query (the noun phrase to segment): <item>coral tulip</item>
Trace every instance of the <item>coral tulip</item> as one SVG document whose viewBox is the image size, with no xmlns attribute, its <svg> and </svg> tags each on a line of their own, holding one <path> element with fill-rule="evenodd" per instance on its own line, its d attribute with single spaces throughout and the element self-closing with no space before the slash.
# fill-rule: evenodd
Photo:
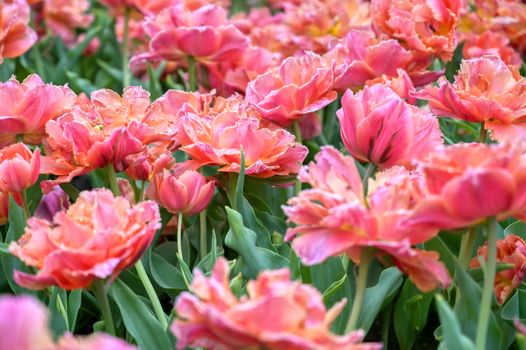
<svg viewBox="0 0 526 350">
<path fill-rule="evenodd" d="M 508 39 L 505 34 L 499 31 L 494 31 L 488 30 L 481 34 L 472 34 L 467 37 L 463 47 L 463 57 L 467 59 L 481 57 L 485 55 L 492 55 L 499 56 L 506 64 L 510 65 L 521 66 L 522 62 L 520 54 L 511 47 Z"/>
<path fill-rule="evenodd" d="M 154 200 L 173 214 L 181 213 L 188 216 L 197 214 L 205 209 L 211 200 L 214 192 L 214 182 L 211 181 L 207 182 L 204 176 L 198 172 L 193 170 L 187 170 L 180 174 L 174 174 L 165 169 L 163 172 L 153 176 L 151 183 L 147 191 L 147 196 Z"/>
<path fill-rule="evenodd" d="M 10 1 L 4 1 L 0 2 L 0 65 L 4 58 L 15 58 L 22 55 L 32 47 L 37 42 L 37 35 L 33 29 L 29 26 L 30 16 L 30 8 L 25 0 L 14 0 Z"/>
<path fill-rule="evenodd" d="M 526 244 L 523 239 L 518 236 L 512 234 L 506 236 L 505 239 L 497 241 L 497 254 L 496 258 L 499 263 L 511 264 L 513 267 L 499 271 L 495 276 L 494 289 L 499 304 L 503 304 L 511 295 L 514 290 L 520 285 L 526 276 Z M 470 268 L 480 268 L 479 256 L 487 260 L 487 244 L 479 248 L 477 255 L 470 263 Z"/>
<path fill-rule="evenodd" d="M 34 267 L 39 271 L 35 276 L 15 270 L 15 281 L 26 288 L 40 289 L 55 285 L 67 290 L 89 287 L 94 279 L 114 279 L 123 270 L 135 262 L 149 245 L 160 225 L 160 218 L 157 205 L 150 201 L 141 202 L 133 206 L 123 197 L 115 198 L 109 190 L 100 189 L 87 192 L 82 192 L 76 202 L 67 209 L 56 213 L 52 221 L 35 217 L 30 218 L 25 232 L 18 242 L 11 243 L 9 250 L 28 265 Z"/>
<path fill-rule="evenodd" d="M 40 173 L 40 150 L 37 148 L 33 153 L 28 147 L 22 143 L 18 143 L 6 147 L 0 150 L 0 190 L 7 192 L 21 192 L 35 184 Z"/>
<path fill-rule="evenodd" d="M 292 247 L 304 264 L 311 265 L 320 263 L 332 256 L 346 254 L 357 264 L 360 260 L 361 252 L 365 249 L 374 248 L 373 253 L 382 260 L 386 256 L 390 257 L 395 265 L 408 275 L 418 288 L 424 291 L 432 290 L 438 286 L 447 287 L 451 280 L 444 265 L 438 261 L 438 253 L 413 249 L 414 245 L 423 243 L 436 235 L 439 230 L 432 228 L 423 228 L 411 229 L 401 224 L 411 215 L 417 205 L 426 197 L 425 188 L 421 174 L 409 171 L 401 167 L 394 167 L 376 175 L 376 180 L 369 180 L 369 194 L 364 198 L 359 174 L 352 157 L 344 156 L 331 146 L 325 146 L 316 156 L 316 162 L 308 165 L 299 175 L 300 181 L 309 183 L 313 188 L 301 191 L 298 197 L 293 197 L 283 209 L 289 220 L 298 226 L 287 230 L 285 240 L 292 240 Z"/>
<path fill-rule="evenodd" d="M 355 95 L 349 89 L 342 98 L 342 108 L 336 112 L 341 124 L 341 135 L 344 143 L 351 155 L 361 161 L 370 162 L 381 168 L 386 168 L 396 165 L 408 165 L 415 158 L 419 158 L 426 155 L 441 143 L 441 135 L 437 119 L 425 110 L 409 105 L 391 89 L 381 84 L 377 84 L 366 88 Z"/>
<path fill-rule="evenodd" d="M 515 66 L 507 66 L 498 56 L 485 56 L 463 61 L 453 83 L 448 82 L 445 78 L 439 78 L 439 87 L 429 87 L 413 94 L 415 97 L 429 101 L 429 105 L 435 114 L 452 117 L 472 122 L 484 123 L 484 128 L 491 130 L 491 137 L 497 140 L 510 142 L 526 138 L 526 129 L 523 124 L 526 119 L 526 79 L 521 77 Z"/>
<path fill-rule="evenodd" d="M 290 280 L 290 272 L 285 269 L 273 271 L 262 271 L 256 281 L 249 281 L 246 288 L 248 295 L 238 299 L 231 291 L 228 278 L 229 272 L 228 263 L 223 257 L 217 261 L 210 278 L 206 277 L 198 269 L 194 273 L 194 279 L 190 288 L 193 294 L 184 291 L 176 300 L 176 310 L 178 317 L 172 325 L 171 329 L 178 339 L 177 349 L 183 349 L 188 346 L 215 349 L 235 349 L 262 348 L 272 350 L 296 349 L 301 350 L 315 349 L 354 350 L 370 350 L 381 349 L 381 343 L 362 343 L 363 331 L 356 331 L 341 337 L 330 332 L 330 325 L 341 311 L 345 301 L 339 303 L 327 311 L 321 295 L 314 287 Z"/>
</svg>

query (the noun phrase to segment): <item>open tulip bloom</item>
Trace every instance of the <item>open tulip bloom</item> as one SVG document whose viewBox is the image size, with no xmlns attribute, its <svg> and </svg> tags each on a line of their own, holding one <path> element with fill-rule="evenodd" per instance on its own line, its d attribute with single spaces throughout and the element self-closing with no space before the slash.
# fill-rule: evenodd
<svg viewBox="0 0 526 350">
<path fill-rule="evenodd" d="M 517 0 L 99 0 L 0 0 L 0 350 L 368 350 L 393 349 L 526 350 L 526 42 L 526 2 Z"/>
</svg>

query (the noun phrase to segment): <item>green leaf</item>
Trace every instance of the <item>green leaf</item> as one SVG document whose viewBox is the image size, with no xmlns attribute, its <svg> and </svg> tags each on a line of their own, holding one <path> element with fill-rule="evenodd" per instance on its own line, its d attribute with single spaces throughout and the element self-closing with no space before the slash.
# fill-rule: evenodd
<svg viewBox="0 0 526 350">
<path fill-rule="evenodd" d="M 347 274 L 343 274 L 342 278 L 332 283 L 323 294 L 323 298 L 325 305 L 329 308 L 333 306 L 333 305 L 347 297 L 352 293 Z M 339 334 L 343 334 L 345 330 L 346 325 L 348 316 L 351 310 L 351 303 L 347 302 L 345 306 L 340 314 L 335 320 L 332 325 L 332 329 L 335 333 Z M 314 276 L 318 275 L 315 272 Z"/>
<path fill-rule="evenodd" d="M 403 280 L 401 271 L 394 267 L 383 270 L 378 281 L 378 282 L 375 286 L 367 288 L 365 293 L 364 302 L 357 325 L 359 329 L 364 329 L 367 333 L 379 312 L 387 297 L 401 286 Z"/>
<path fill-rule="evenodd" d="M 230 228 L 225 239 L 225 244 L 239 253 L 243 260 L 243 263 L 246 267 L 246 274 L 251 278 L 255 278 L 260 271 L 267 269 L 274 269 L 284 267 L 288 265 L 288 260 L 276 253 L 268 249 L 256 246 L 257 236 L 252 230 L 244 226 L 243 219 L 240 213 L 228 207 L 225 207 Z"/>
<path fill-rule="evenodd" d="M 423 293 L 407 278 L 394 306 L 394 326 L 396 335 L 401 348 L 404 349 L 411 349 L 416 338 L 425 326 L 427 322 L 429 308 L 433 298 L 432 293 Z"/>
<path fill-rule="evenodd" d="M 504 235 L 506 236 L 512 234 L 514 234 L 520 237 L 524 240 L 526 240 L 526 223 L 522 221 L 516 221 L 508 226 L 504 231 Z"/>
<path fill-rule="evenodd" d="M 182 274 L 180 269 L 166 261 L 164 258 L 154 252 L 150 253 L 150 270 L 153 278 L 157 284 L 161 287 L 165 289 L 186 289 L 186 285 Z M 175 250 L 173 253 L 175 254 Z"/>
<path fill-rule="evenodd" d="M 181 268 L 182 273 L 187 285 L 190 286 L 193 280 L 193 275 L 188 266 L 181 256 L 178 254 L 177 253 L 177 258 Z"/>
<path fill-rule="evenodd" d="M 518 289 L 508 301 L 506 302 L 501 311 L 501 317 L 506 320 L 512 321 L 517 318 L 522 321 L 526 321 L 526 290 Z"/>
<path fill-rule="evenodd" d="M 76 331 L 75 330 L 78 313 L 82 302 L 82 289 L 78 289 L 70 292 L 68 298 L 68 305 L 67 309 L 68 317 L 69 324 L 68 325 L 68 329 L 72 332 Z"/>
<path fill-rule="evenodd" d="M 454 51 L 452 60 L 450 61 L 446 64 L 445 75 L 449 82 L 453 82 L 454 80 L 454 76 L 457 72 L 459 70 L 460 66 L 463 56 L 462 52 L 463 48 L 463 43 L 456 47 L 455 51 Z"/>
<path fill-rule="evenodd" d="M 442 327 L 443 339 L 439 348 L 443 350 L 454 350 L 458 349 L 467 350 L 474 350 L 475 347 L 472 341 L 462 333 L 460 325 L 453 311 L 450 307 L 440 295 L 436 295 L 436 303 Z"/>
<path fill-rule="evenodd" d="M 127 330 L 137 342 L 140 350 L 171 350 L 173 347 L 166 333 L 162 328 L 157 320 L 148 308 L 134 292 L 121 280 L 117 279 L 110 289 L 111 294 L 119 309 L 125 326 Z"/>
</svg>

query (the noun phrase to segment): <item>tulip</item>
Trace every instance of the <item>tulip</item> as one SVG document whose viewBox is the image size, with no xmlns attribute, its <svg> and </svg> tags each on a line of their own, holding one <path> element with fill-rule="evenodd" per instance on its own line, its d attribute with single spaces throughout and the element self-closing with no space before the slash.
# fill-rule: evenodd
<svg viewBox="0 0 526 350">
<path fill-rule="evenodd" d="M 37 35 L 33 29 L 29 26 L 30 16 L 30 8 L 25 0 L 14 0 L 12 1 L 2 1 L 0 4 L 0 65 L 4 58 L 15 58 L 22 55 L 32 47 L 37 42 Z"/>
<path fill-rule="evenodd" d="M 68 195 L 58 186 L 56 186 L 48 193 L 43 195 L 40 202 L 37 207 L 35 211 L 35 217 L 41 218 L 52 222 L 54 216 L 56 213 L 68 208 L 70 204 Z"/>
<path fill-rule="evenodd" d="M 77 37 L 76 30 L 88 28 L 95 16 L 86 13 L 90 6 L 90 2 L 86 0 L 44 0 L 43 9 L 43 14 L 46 25 L 51 31 L 54 34 L 60 37 L 66 45 L 71 46 L 76 43 Z"/>
<path fill-rule="evenodd" d="M 33 153 L 28 147 L 22 143 L 18 143 L 6 147 L 0 150 L 0 190 L 7 192 L 21 192 L 34 185 L 36 182 L 40 173 L 40 150 L 37 148 Z"/>
<path fill-rule="evenodd" d="M 207 182 L 204 176 L 198 172 L 193 170 L 187 170 L 180 174 L 174 174 L 167 170 L 163 170 L 163 172 L 153 176 L 151 183 L 147 190 L 147 196 L 158 203 L 172 214 L 182 213 L 184 215 L 189 216 L 194 215 L 202 211 L 207 207 L 211 200 L 214 192 L 215 183 L 212 181 Z"/>
<path fill-rule="evenodd" d="M 468 35 L 463 47 L 463 57 L 467 59 L 481 57 L 487 55 L 492 55 L 500 57 L 506 64 L 510 65 L 521 66 L 522 62 L 520 54 L 511 47 L 509 40 L 503 32 L 488 30 L 480 34 L 474 34 Z"/>
<path fill-rule="evenodd" d="M 32 289 L 41 289 L 54 285 L 69 290 L 88 287 L 96 279 L 115 279 L 121 271 L 137 261 L 153 239 L 156 231 L 160 226 L 160 218 L 157 205 L 150 201 L 141 202 L 133 206 L 123 197 L 115 198 L 109 190 L 100 189 L 82 192 L 76 202 L 67 209 L 55 214 L 52 221 L 35 217 L 29 219 L 24 235 L 16 242 L 12 242 L 9 248 L 12 254 L 20 258 L 26 265 L 34 267 L 39 271 L 35 276 L 15 270 L 14 278 L 19 285 Z"/>
<path fill-rule="evenodd" d="M 497 263 L 512 264 L 511 268 L 498 271 L 495 277 L 494 290 L 497 300 L 501 305 L 510 297 L 513 292 L 522 282 L 526 276 L 526 244 L 523 239 L 516 235 L 510 234 L 502 240 L 497 241 Z M 487 243 L 478 249 L 477 256 L 472 259 L 470 264 L 470 268 L 481 268 L 479 258 L 481 257 L 486 261 L 488 254 L 488 250 Z"/>
<path fill-rule="evenodd" d="M 423 110 L 407 104 L 393 90 L 380 84 L 367 87 L 355 95 L 349 89 L 342 98 L 342 108 L 336 112 L 341 125 L 341 132 L 342 140 L 352 156 L 361 161 L 372 163 L 383 169 L 396 165 L 409 165 L 413 159 L 422 157 L 441 144 L 441 134 L 438 123 L 435 117 Z"/>
<path fill-rule="evenodd" d="M 330 325 L 342 310 L 345 300 L 326 310 L 321 294 L 314 287 L 290 280 L 290 272 L 285 269 L 261 272 L 257 279 L 247 283 L 247 295 L 239 299 L 234 295 L 228 283 L 228 263 L 223 257 L 217 261 L 210 277 L 205 277 L 201 271 L 195 269 L 193 283 L 190 288 L 192 294 L 184 291 L 177 299 L 175 308 L 177 313 L 177 318 L 170 328 L 177 338 L 177 349 L 188 347 L 205 347 L 213 349 L 234 349 L 263 348 L 271 350 L 298 349 L 370 350 L 381 349 L 381 343 L 361 343 L 364 331 L 357 331 L 341 336 L 333 334 L 330 330 Z"/>
<path fill-rule="evenodd" d="M 427 100 L 432 111 L 436 114 L 473 122 L 483 123 L 483 128 L 491 130 L 491 137 L 496 140 L 507 142 L 514 142 L 519 139 L 526 139 L 526 130 L 524 126 L 524 121 L 526 117 L 526 96 L 523 92 L 526 88 L 526 79 L 521 77 L 515 66 L 507 66 L 498 56 L 485 56 L 463 61 L 453 83 L 448 82 L 445 78 L 439 78 L 438 87 L 429 87 L 413 94 L 417 98 Z"/>
</svg>

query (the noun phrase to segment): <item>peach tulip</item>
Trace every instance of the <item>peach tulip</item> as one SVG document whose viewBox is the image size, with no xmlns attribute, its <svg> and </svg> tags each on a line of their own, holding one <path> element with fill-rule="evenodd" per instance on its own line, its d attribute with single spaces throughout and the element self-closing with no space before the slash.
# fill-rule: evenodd
<svg viewBox="0 0 526 350">
<path fill-rule="evenodd" d="M 147 196 L 154 200 L 173 214 L 181 213 L 188 216 L 197 214 L 205 209 L 211 200 L 214 192 L 215 183 L 212 181 L 207 182 L 204 176 L 198 172 L 193 170 L 187 170 L 179 174 L 174 174 L 167 170 L 162 170 L 164 171 L 153 176 L 151 183 L 147 190 Z"/>
<path fill-rule="evenodd" d="M 37 74 L 31 74 L 20 84 L 15 78 L 11 78 L 8 82 L 0 83 L 0 99 L 2 103 L 0 106 L 0 147 L 16 142 L 20 140 L 26 143 L 35 145 L 40 144 L 42 139 L 45 134 L 45 125 L 49 120 L 53 120 L 71 108 L 75 102 L 76 96 L 73 91 L 66 86 L 56 86 L 49 84 L 45 84 Z"/>
<path fill-rule="evenodd" d="M 359 89 L 369 81 L 385 75 L 391 77 L 398 75 L 398 69 L 405 69 L 414 80 L 416 85 L 424 85 L 437 79 L 443 72 L 427 72 L 425 68 L 429 65 L 429 61 L 416 58 L 412 52 L 406 49 L 397 41 L 393 39 L 387 40 L 382 40 L 376 36 L 371 31 L 363 29 L 353 29 L 331 50 L 324 55 L 325 59 L 336 63 L 334 88 L 343 92 L 346 88 Z"/>
<path fill-rule="evenodd" d="M 410 77 L 407 72 L 399 68 L 397 71 L 397 76 L 392 77 L 385 75 L 383 75 L 373 80 L 366 81 L 366 86 L 369 86 L 377 84 L 381 84 L 386 86 L 390 88 L 403 99 L 408 103 L 414 105 L 417 99 L 412 95 L 416 90 L 416 89 Z"/>
<path fill-rule="evenodd" d="M 518 236 L 512 234 L 507 236 L 502 240 L 497 240 L 497 253 L 496 258 L 498 263 L 510 264 L 514 266 L 504 270 L 498 271 L 495 277 L 494 290 L 499 304 L 503 304 L 511 295 L 516 288 L 520 285 L 526 276 L 526 244 L 523 239 Z M 479 256 L 487 260 L 487 243 L 478 249 L 477 256 L 473 258 L 470 264 L 470 268 L 480 268 Z"/>
<path fill-rule="evenodd" d="M 286 176 L 297 173 L 308 151 L 306 147 L 296 142 L 294 136 L 287 131 L 273 124 L 261 120 L 259 114 L 247 104 L 234 98 L 226 100 L 222 110 L 212 112 L 206 116 L 200 116 L 190 113 L 185 116 L 182 123 L 182 128 L 175 138 L 181 145 L 181 150 L 188 154 L 198 166 L 209 165 L 220 166 L 219 172 L 240 172 L 241 150 L 243 150 L 245 158 L 245 171 L 247 175 L 264 178 L 280 175 Z"/>
<path fill-rule="evenodd" d="M 181 4 L 165 9 L 155 18 L 146 23 L 147 32 L 151 37 L 149 52 L 134 59 L 163 60 L 181 62 L 184 66 L 188 57 L 192 57 L 199 62 L 206 65 L 215 62 L 239 60 L 248 46 L 248 38 L 234 26 L 228 22 L 227 13 L 223 8 L 213 4 L 206 5 L 194 10 L 187 9 Z"/>
<path fill-rule="evenodd" d="M 190 289 L 192 293 L 183 292 L 176 301 L 177 318 L 170 328 L 177 338 L 177 349 L 183 349 L 188 346 L 212 349 L 257 349 L 282 350 L 289 349 L 306 350 L 310 349 L 357 350 L 368 350 L 381 349 L 381 343 L 361 343 L 364 331 L 357 331 L 341 336 L 331 333 L 330 325 L 342 310 L 346 300 L 336 304 L 331 310 L 326 310 L 322 296 L 314 287 L 290 280 L 290 272 L 285 269 L 261 272 L 256 280 L 247 282 L 247 295 L 238 299 L 229 288 L 229 269 L 227 259 L 221 258 L 217 261 L 210 277 L 205 277 L 201 271 L 195 270 L 192 284 Z"/>
<path fill-rule="evenodd" d="M 496 31 L 488 30 L 479 35 L 475 33 L 468 35 L 463 47 L 463 57 L 467 59 L 481 57 L 485 55 L 490 55 L 499 56 L 506 64 L 510 65 L 521 66 L 522 60 L 520 55 L 510 44 L 508 37 L 502 31 Z"/>
<path fill-rule="evenodd" d="M 4 58 L 15 58 L 22 55 L 32 47 L 37 42 L 37 35 L 33 29 L 29 26 L 30 16 L 30 8 L 28 4 L 25 0 L 14 0 L 10 1 L 4 1 L 0 2 L 0 65 Z"/>
<path fill-rule="evenodd" d="M 320 56 L 311 52 L 307 53 L 300 57 L 290 57 L 284 60 L 279 67 L 259 76 L 248 84 L 246 95 L 246 100 L 253 104 L 263 117 L 282 126 L 289 126 L 296 120 L 300 119 L 305 115 L 322 109 L 337 97 L 337 93 L 333 89 L 334 80 L 333 67 Z"/>
<path fill-rule="evenodd" d="M 456 46 L 456 27 L 458 22 L 460 10 L 463 5 L 463 0 L 371 0 L 371 11 L 373 27 L 376 31 L 398 40 L 407 48 L 419 53 L 424 56 L 435 56 L 449 61 Z"/>
<path fill-rule="evenodd" d="M 76 30 L 88 28 L 94 18 L 94 16 L 85 12 L 89 9 L 90 3 L 88 0 L 44 0 L 43 11 L 43 15 L 46 25 L 51 31 L 54 34 L 60 37 L 66 45 L 73 46 L 77 40 Z"/>
<path fill-rule="evenodd" d="M 20 258 L 25 264 L 39 270 L 35 276 L 15 270 L 14 278 L 19 285 L 32 289 L 41 289 L 55 285 L 67 290 L 89 287 L 94 279 L 115 279 L 121 271 L 134 263 L 149 245 L 154 237 L 156 231 L 160 226 L 160 217 L 157 205 L 150 201 L 141 202 L 133 206 L 123 197 L 114 197 L 110 191 L 105 189 L 81 192 L 77 201 L 68 208 L 55 214 L 52 221 L 35 217 L 30 218 L 24 234 L 17 242 L 12 242 L 9 248 L 12 254 Z"/>
<path fill-rule="evenodd" d="M 349 89 L 344 95 L 341 102 L 343 107 L 336 112 L 341 125 L 341 132 L 342 140 L 352 156 L 361 161 L 372 163 L 381 168 L 388 168 L 394 165 L 409 165 L 413 159 L 423 157 L 436 147 L 442 143 L 440 130 L 437 119 L 425 110 L 409 105 L 404 101 L 391 89 L 381 84 L 377 84 L 366 88 L 355 95 Z"/>
<path fill-rule="evenodd" d="M 121 339 L 102 333 L 96 333 L 87 337 L 78 337 L 76 338 L 69 334 L 67 334 L 59 340 L 57 347 L 52 350 L 136 350 L 136 347 L 128 344 Z"/>
<path fill-rule="evenodd" d="M 513 142 L 517 140 L 526 138 L 526 129 L 523 124 L 526 119 L 526 79 L 521 77 L 515 66 L 507 66 L 498 56 L 485 56 L 463 61 L 453 83 L 448 82 L 445 78 L 439 78 L 438 87 L 429 87 L 413 94 L 416 98 L 428 100 L 432 111 L 437 115 L 448 116 L 472 122 L 484 123 L 484 128 L 491 130 L 491 137 L 496 140 Z"/>
<path fill-rule="evenodd" d="M 4 330 L 0 340 L 0 350 L 53 350 L 53 342 L 51 333 L 48 327 L 49 318 L 46 307 L 32 297 L 26 296 L 20 296 L 2 295 L 0 298 L 0 328 Z"/>
<path fill-rule="evenodd" d="M 418 162 L 418 167 L 425 176 L 429 195 L 419 205 L 407 223 L 412 227 L 433 227 L 441 229 L 454 229 L 468 227 L 484 222 L 488 217 L 495 217 L 499 220 L 503 220 L 509 217 L 515 217 L 522 220 L 526 218 L 526 181 L 525 173 L 526 169 L 526 159 L 521 147 L 508 144 L 492 145 L 474 143 L 472 144 L 458 144 L 437 149 L 422 160 Z"/>
<path fill-rule="evenodd" d="M 37 148 L 33 153 L 28 147 L 22 143 L 18 143 L 6 147 L 0 150 L 0 190 L 7 192 L 21 192 L 34 185 L 36 182 L 40 173 L 40 150 Z"/>
<path fill-rule="evenodd" d="M 439 231 L 434 228 L 421 228 L 411 229 L 401 224 L 412 214 L 416 206 L 426 198 L 424 180 L 421 174 L 409 171 L 401 167 L 394 167 L 376 175 L 376 180 L 369 180 L 369 193 L 365 199 L 359 174 L 352 157 L 344 156 L 331 146 L 325 146 L 315 157 L 316 162 L 311 163 L 299 173 L 300 181 L 309 183 L 313 188 L 301 191 L 299 196 L 291 198 L 283 209 L 288 218 L 296 226 L 287 230 L 285 239 L 292 242 L 292 247 L 303 263 L 309 265 L 321 263 L 330 257 L 345 254 L 355 262 L 359 263 L 362 249 L 373 248 L 374 254 L 382 261 L 391 261 L 414 282 L 417 287 L 423 291 L 430 291 L 438 286 L 447 287 L 450 283 L 450 278 L 444 265 L 438 261 L 439 255 L 435 252 L 418 250 L 412 247 L 434 237 Z"/>
</svg>

